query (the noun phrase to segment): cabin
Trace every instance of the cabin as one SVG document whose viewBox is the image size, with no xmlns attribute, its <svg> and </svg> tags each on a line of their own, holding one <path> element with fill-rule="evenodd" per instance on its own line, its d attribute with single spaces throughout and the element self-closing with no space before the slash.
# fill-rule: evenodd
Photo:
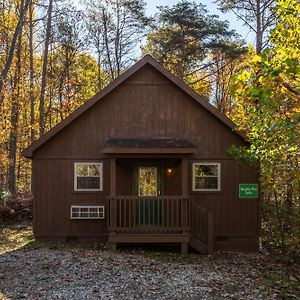
<svg viewBox="0 0 300 300">
<path fill-rule="evenodd" d="M 183 254 L 192 248 L 202 253 L 211 253 L 218 249 L 250 251 L 257 251 L 260 232 L 260 203 L 258 187 L 259 174 L 257 168 L 230 156 L 227 151 L 231 145 L 249 146 L 243 135 L 235 130 L 235 125 L 226 117 L 151 57 L 147 55 L 70 115 L 64 120 L 23 151 L 23 155 L 32 160 L 33 224 L 35 239 L 45 241 L 71 241 L 104 243 L 112 249 L 123 243 L 167 243 L 180 245 Z"/>
</svg>

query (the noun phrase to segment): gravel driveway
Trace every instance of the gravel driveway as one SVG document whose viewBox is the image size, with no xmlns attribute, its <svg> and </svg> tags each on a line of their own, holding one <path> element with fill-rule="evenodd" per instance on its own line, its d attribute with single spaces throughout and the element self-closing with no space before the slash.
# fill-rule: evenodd
<svg viewBox="0 0 300 300">
<path fill-rule="evenodd" d="M 169 261 L 151 258 L 141 253 L 123 252 L 112 252 L 100 250 L 82 249 L 29 249 L 23 248 L 0 255 L 0 298 L 9 299 L 192 299 L 279 299 L 275 291 L 265 290 L 259 283 L 259 276 L 267 264 L 267 257 L 257 254 L 246 254 L 230 252 L 218 253 L 213 257 L 198 255 L 192 255 L 179 261 Z"/>
</svg>

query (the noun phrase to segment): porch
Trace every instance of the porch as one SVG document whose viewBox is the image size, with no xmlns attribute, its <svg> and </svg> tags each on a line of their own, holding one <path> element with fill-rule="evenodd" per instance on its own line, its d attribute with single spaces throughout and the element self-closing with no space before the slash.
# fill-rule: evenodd
<svg viewBox="0 0 300 300">
<path fill-rule="evenodd" d="M 109 140 L 102 151 L 110 156 L 110 195 L 108 201 L 108 223 L 109 237 L 107 245 L 113 249 L 120 243 L 180 243 L 182 253 L 187 254 L 189 245 L 202 253 L 213 253 L 213 214 L 201 206 L 189 196 L 189 166 L 187 157 L 195 152 L 195 147 L 189 141 L 172 139 L 132 140 Z"/>
<path fill-rule="evenodd" d="M 108 246 L 114 250 L 117 243 L 180 243 L 182 253 L 187 254 L 189 245 L 201 253 L 213 254 L 213 215 L 188 197 L 178 196 L 142 197 L 134 196 L 116 196 L 109 198 L 109 217 L 108 221 L 109 235 Z"/>
</svg>

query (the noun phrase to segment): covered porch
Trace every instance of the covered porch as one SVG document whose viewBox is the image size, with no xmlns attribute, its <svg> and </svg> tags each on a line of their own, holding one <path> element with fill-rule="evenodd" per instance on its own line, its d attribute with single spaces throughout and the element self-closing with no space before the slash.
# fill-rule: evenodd
<svg viewBox="0 0 300 300">
<path fill-rule="evenodd" d="M 188 245 L 202 253 L 213 253 L 213 215 L 189 197 L 189 179 L 188 155 L 192 154 L 194 149 L 190 143 L 177 141 L 176 148 L 172 142 L 167 141 L 173 147 L 167 147 L 159 140 L 160 147 L 144 147 L 136 146 L 132 147 L 124 146 L 115 146 L 109 145 L 102 151 L 110 156 L 110 194 L 108 200 L 108 223 L 109 237 L 107 245 L 114 250 L 119 243 L 180 243 L 182 254 L 188 253 Z M 150 144 L 158 144 L 151 140 Z"/>
</svg>

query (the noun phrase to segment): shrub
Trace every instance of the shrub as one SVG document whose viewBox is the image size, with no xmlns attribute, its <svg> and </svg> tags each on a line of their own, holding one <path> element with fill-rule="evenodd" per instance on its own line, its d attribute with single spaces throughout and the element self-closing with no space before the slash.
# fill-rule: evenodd
<svg viewBox="0 0 300 300">
<path fill-rule="evenodd" d="M 2 223 L 14 221 L 24 221 L 32 219 L 32 196 L 28 193 L 19 193 L 13 196 L 7 192 L 3 191 L 0 194 L 0 220 Z"/>
</svg>

